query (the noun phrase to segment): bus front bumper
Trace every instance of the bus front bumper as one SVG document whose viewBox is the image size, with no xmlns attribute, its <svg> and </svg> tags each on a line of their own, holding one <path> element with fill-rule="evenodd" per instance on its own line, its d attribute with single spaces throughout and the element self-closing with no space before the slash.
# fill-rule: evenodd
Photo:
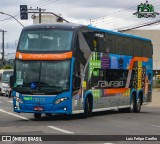
<svg viewBox="0 0 160 144">
<path fill-rule="evenodd" d="M 72 113 L 70 101 L 72 100 L 69 99 L 64 101 L 58 104 L 53 103 L 47 104 L 34 104 L 24 103 L 20 101 L 21 102 L 17 102 L 17 101 L 14 97 L 13 99 L 13 106 L 14 112 L 21 113 L 44 113 L 59 114 L 70 114 Z"/>
</svg>

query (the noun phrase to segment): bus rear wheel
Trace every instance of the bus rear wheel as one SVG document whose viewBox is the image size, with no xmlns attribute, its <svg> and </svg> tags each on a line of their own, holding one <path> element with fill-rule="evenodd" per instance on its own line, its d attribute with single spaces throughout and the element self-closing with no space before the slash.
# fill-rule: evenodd
<svg viewBox="0 0 160 144">
<path fill-rule="evenodd" d="M 36 119 L 40 119 L 41 117 L 41 113 L 34 113 L 34 118 Z"/>
<path fill-rule="evenodd" d="M 135 112 L 139 113 L 141 110 L 141 98 L 139 94 L 137 101 L 136 100 Z"/>
</svg>

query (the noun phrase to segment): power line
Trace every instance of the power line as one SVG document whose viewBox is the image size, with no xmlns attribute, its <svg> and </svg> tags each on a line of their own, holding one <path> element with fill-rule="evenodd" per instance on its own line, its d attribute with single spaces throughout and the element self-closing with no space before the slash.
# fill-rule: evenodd
<svg viewBox="0 0 160 144">
<path fill-rule="evenodd" d="M 30 4 L 31 5 L 36 5 L 34 4 L 38 5 L 36 4 L 43 2 L 45 0 L 40 0 L 38 3 L 38 1 L 34 3 Z"/>
<path fill-rule="evenodd" d="M 2 12 L 0 12 L 0 14 L 3 14 L 11 17 L 15 20 L 23 27 L 24 27 L 22 23 L 13 16 L 9 14 Z"/>
<path fill-rule="evenodd" d="M 131 8 L 136 8 L 136 4 L 135 6 L 133 6 L 129 8 L 122 10 L 119 11 L 111 14 L 109 15 L 104 15 L 104 16 L 93 19 L 90 19 L 93 21 L 99 19 L 105 19 L 106 18 L 114 15 L 114 16 L 118 14 L 119 15 L 120 15 L 122 19 L 122 15 L 124 12 L 126 14 L 125 10 L 126 11 L 129 12 L 127 11 L 133 9 Z M 154 3 L 153 4 L 159 3 L 159 1 Z M 153 0 L 151 1 L 155 1 L 157 0 Z M 157 6 L 158 5 L 154 6 L 157 7 Z M 123 13 L 122 13 L 122 12 L 123 12 Z"/>
<path fill-rule="evenodd" d="M 131 17 L 131 13 L 133 13 L 131 9 L 136 8 L 136 7 L 137 6 L 131 7 L 127 9 L 121 10 L 110 15 L 105 16 L 96 18 L 97 19 L 92 19 L 90 20 L 92 25 L 97 26 L 101 25 L 100 26 L 108 24 L 106 25 L 108 26 L 110 24 L 116 23 L 121 24 L 121 20 L 124 19 L 130 21 L 129 17 L 130 19 Z M 86 20 L 81 20 L 80 23 L 82 23 L 87 25 L 90 23 Z M 154 0 L 154 3 L 151 4 L 154 4 L 159 3 L 159 1 L 156 1 Z M 160 4 L 159 4 L 154 7 L 156 8 L 157 6 L 158 8 Z M 115 18 L 114 20 L 112 17 L 113 15 Z M 147 22 L 143 20 L 142 23 Z"/>
<path fill-rule="evenodd" d="M 53 0 L 55 1 L 49 0 L 47 1 L 49 2 L 42 4 L 44 5 L 40 5 L 43 6 L 48 5 L 52 3 L 54 3 L 60 0 Z"/>
<path fill-rule="evenodd" d="M 49 1 L 47 0 L 41 0 L 36 2 L 28 5 L 30 6 L 28 7 L 34 6 L 36 4 L 44 4 L 42 3 Z M 11 22 L 7 24 L 8 25 L 10 25 L 14 23 L 13 19 L 9 19 L 7 20 Z M 6 22 L 2 23 L 0 26 L 2 27 L 6 27 L 6 26 Z M 16 15 L 19 16 L 19 13 L 21 12 L 17 12 Z M 9 13 L 8 11 L 7 13 Z"/>
<path fill-rule="evenodd" d="M 141 25 L 130 28 L 119 30 L 117 31 L 122 32 L 123 32 L 135 29 L 147 26 L 155 24 L 160 23 L 160 20 L 153 22 Z"/>
</svg>

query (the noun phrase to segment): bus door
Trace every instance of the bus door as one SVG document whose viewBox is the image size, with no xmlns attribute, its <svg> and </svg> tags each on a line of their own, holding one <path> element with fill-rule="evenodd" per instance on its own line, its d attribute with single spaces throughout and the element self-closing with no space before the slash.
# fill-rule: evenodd
<svg viewBox="0 0 160 144">
<path fill-rule="evenodd" d="M 106 96 L 105 92 L 107 83 L 106 83 L 105 79 L 106 71 L 104 69 L 98 68 L 94 68 L 92 72 L 91 71 L 91 76 L 89 81 L 89 85 L 91 86 L 90 88 L 92 92 L 94 99 L 94 106 L 95 110 L 96 108 L 98 109 L 103 108 L 110 107 L 110 97 L 108 96 Z"/>
</svg>

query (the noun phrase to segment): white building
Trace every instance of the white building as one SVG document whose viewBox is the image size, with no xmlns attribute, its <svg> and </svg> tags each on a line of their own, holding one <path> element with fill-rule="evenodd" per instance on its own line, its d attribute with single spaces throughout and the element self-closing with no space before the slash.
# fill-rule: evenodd
<svg viewBox="0 0 160 144">
<path fill-rule="evenodd" d="M 156 70 L 160 70 L 160 30 L 131 30 L 124 32 L 127 33 L 132 34 L 146 38 L 148 38 L 152 40 L 153 48 L 153 69 Z"/>
<path fill-rule="evenodd" d="M 57 22 L 58 19 L 59 18 L 54 15 L 41 15 L 41 23 L 46 24 L 52 24 Z M 39 22 L 39 16 L 34 15 L 32 16 L 33 22 L 33 24 L 38 24 Z"/>
</svg>

